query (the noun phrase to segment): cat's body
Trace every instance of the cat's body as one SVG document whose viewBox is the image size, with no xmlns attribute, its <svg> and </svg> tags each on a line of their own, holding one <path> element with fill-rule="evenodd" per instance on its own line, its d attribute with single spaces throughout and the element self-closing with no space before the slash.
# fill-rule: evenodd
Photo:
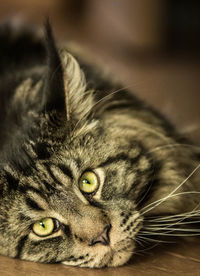
<svg viewBox="0 0 200 276">
<path fill-rule="evenodd" d="M 25 30 L 16 36 L 12 29 L 4 26 L 0 32 L 0 142 L 0 254 L 41 262 L 61 262 L 68 265 L 95 267 L 116 266 L 126 263 L 134 253 L 136 240 L 148 239 L 149 234 L 159 236 L 164 234 L 183 233 L 183 228 L 191 228 L 194 234 L 198 233 L 197 225 L 186 227 L 181 223 L 190 219 L 197 221 L 199 216 L 200 187 L 199 183 L 198 166 L 200 160 L 196 146 L 188 146 L 185 140 L 180 138 L 169 123 L 161 116 L 128 92 L 104 77 L 93 67 L 83 63 L 79 57 L 79 64 L 64 48 L 58 52 L 55 47 L 50 28 L 47 23 L 46 32 L 46 43 Z"/>
</svg>

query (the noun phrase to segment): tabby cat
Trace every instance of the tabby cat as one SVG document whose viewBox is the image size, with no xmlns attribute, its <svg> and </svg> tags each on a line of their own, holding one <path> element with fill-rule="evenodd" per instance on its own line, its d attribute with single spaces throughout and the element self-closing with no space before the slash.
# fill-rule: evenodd
<svg viewBox="0 0 200 276">
<path fill-rule="evenodd" d="M 0 186 L 0 254 L 21 259 L 49 263 L 61 263 L 74 266 L 91 267 L 117 266 L 125 264 L 137 250 L 137 242 L 162 240 L 164 236 L 189 235 L 199 235 L 199 228 L 195 226 L 199 219 L 200 186 L 198 173 L 200 157 L 198 148 L 179 136 L 171 125 L 160 114 L 138 99 L 125 89 L 107 77 L 98 69 L 85 61 L 86 57 L 73 57 L 66 48 L 57 49 L 49 23 L 45 23 L 45 37 L 43 38 L 32 30 L 16 28 L 9 24 L 2 25 L 0 31 Z"/>
</svg>

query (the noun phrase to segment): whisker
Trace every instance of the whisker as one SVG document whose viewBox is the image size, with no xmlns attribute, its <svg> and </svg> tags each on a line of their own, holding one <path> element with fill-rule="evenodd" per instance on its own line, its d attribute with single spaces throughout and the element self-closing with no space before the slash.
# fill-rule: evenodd
<svg viewBox="0 0 200 276">
<path fill-rule="evenodd" d="M 153 183 L 152 181 L 145 193 L 139 201 L 138 203 L 137 201 L 137 206 L 139 206 L 139 205 L 145 198 L 148 194 L 151 188 L 152 188 Z"/>
<path fill-rule="evenodd" d="M 58 64 L 54 71 L 53 71 L 51 75 L 50 80 L 51 82 L 53 80 L 55 75 L 57 72 L 62 66 L 61 64 Z"/>
<path fill-rule="evenodd" d="M 180 217 L 184 216 L 184 217 L 188 215 L 189 214 L 195 216 L 200 215 L 200 210 L 196 210 L 197 207 L 198 209 L 199 203 L 193 210 L 188 212 L 176 214 L 166 216 L 162 216 L 154 217 L 156 216 L 151 217 L 151 216 L 149 217 L 145 217 L 144 220 L 147 220 L 152 222 L 154 221 L 158 221 L 162 220 L 161 221 L 166 219 L 166 220 L 170 219 L 168 220 L 172 219 L 176 219 L 176 217 Z"/>
<path fill-rule="evenodd" d="M 171 148 L 172 150 L 177 147 L 185 147 L 192 148 L 196 150 L 200 151 L 200 147 L 195 145 L 187 144 L 173 143 L 174 144 L 170 144 L 159 146 L 149 151 L 148 152 L 148 153 L 152 153 L 166 148 Z"/>
<path fill-rule="evenodd" d="M 185 222 L 181 221 L 177 224 L 179 225 L 192 224 L 195 224 L 200 223 L 200 220 L 194 220 L 190 221 L 183 221 Z M 152 227 L 168 226 L 166 227 L 173 225 L 170 223 L 166 224 L 168 223 L 164 222 L 155 224 L 150 222 L 152 221 L 149 222 L 154 226 Z"/>
<path fill-rule="evenodd" d="M 175 225 L 179 225 L 177 226 L 181 225 L 177 222 L 177 223 L 169 225 L 160 225 L 159 227 L 154 225 L 144 227 L 144 230 L 142 230 L 142 234 L 145 235 L 147 235 L 145 234 L 152 236 L 152 235 L 156 235 L 163 236 L 161 235 L 174 236 L 196 236 L 200 235 L 200 229 L 191 228 L 187 228 L 173 227 Z M 182 223 L 182 224 L 186 225 L 183 223 Z M 176 233 L 177 232 L 179 233 Z"/>
<path fill-rule="evenodd" d="M 167 230 L 172 231 L 177 231 L 175 230 L 183 232 L 189 231 L 187 232 L 194 232 L 195 230 L 195 233 L 200 233 L 200 229 L 183 228 L 167 227 L 155 227 L 151 226 L 153 227 L 148 226 L 150 227 L 145 227 L 145 231 L 146 230 L 161 231 L 159 230 L 164 231 L 169 231 Z"/>
<path fill-rule="evenodd" d="M 175 243 L 171 241 L 167 241 L 161 240 L 156 239 L 145 236 L 143 236 L 143 231 L 141 231 L 139 237 L 141 239 L 142 239 L 147 242 L 151 242 L 162 243 Z M 149 235 L 150 237 L 150 234 Z"/>
<path fill-rule="evenodd" d="M 191 193 L 189 192 L 183 192 L 181 193 L 177 193 L 170 196 L 169 198 L 171 198 L 182 195 L 189 194 Z M 158 204 L 159 206 L 161 202 L 162 203 L 164 200 L 165 202 L 165 198 L 162 198 L 148 205 L 153 205 L 155 203 L 160 203 Z M 143 213 L 141 213 L 142 215 L 147 212 L 150 211 L 148 210 Z M 150 210 L 152 209 L 155 207 L 153 206 Z M 166 199 L 167 201 L 168 197 L 168 195 Z M 156 204 L 155 208 L 157 206 Z M 146 207 L 145 205 L 144 209 Z"/>
<path fill-rule="evenodd" d="M 91 110 L 101 102 L 106 100 L 108 98 L 119 92 L 129 88 L 130 87 L 124 87 L 119 89 L 115 91 L 114 91 L 111 93 L 110 93 L 102 98 L 98 101 L 93 104 L 85 115 L 79 120 L 78 121 L 75 126 L 73 130 L 73 135 L 77 127 L 83 119 L 84 120 L 88 115 L 89 113 L 90 115 Z"/>
<path fill-rule="evenodd" d="M 164 141 L 169 141 L 169 138 L 168 138 L 162 133 L 158 131 L 157 131 L 154 129 L 150 127 L 149 126 L 149 125 L 145 123 L 140 121 L 140 129 L 139 127 L 138 131 L 141 130 L 146 130 L 147 132 L 155 135 L 162 139 Z"/>
<path fill-rule="evenodd" d="M 135 239 L 135 242 L 141 246 L 144 246 L 141 240 L 139 239 Z"/>
<path fill-rule="evenodd" d="M 140 215 L 143 215 L 148 212 L 155 208 L 164 202 L 168 199 L 172 197 L 177 190 L 187 182 L 196 171 L 200 168 L 200 163 L 189 175 L 189 176 L 184 179 L 175 189 L 166 196 L 161 199 L 158 200 L 142 208 L 140 211 L 144 211 L 140 213 L 142 214 Z M 176 195 L 177 197 L 177 194 Z M 149 208 L 150 207 L 152 208 Z M 148 208 L 150 209 L 147 209 Z"/>
<path fill-rule="evenodd" d="M 196 222 L 192 221 L 191 221 L 187 223 L 186 219 L 191 218 L 193 215 L 195 211 L 199 206 L 199 204 L 190 212 L 188 212 L 181 216 L 176 216 L 178 218 L 174 218 L 175 216 L 170 216 L 174 219 L 172 220 L 161 221 L 163 222 L 159 224 L 157 224 L 150 222 L 150 225 L 144 225 L 143 229 L 144 229 L 143 233 L 146 231 L 154 231 L 150 233 L 153 234 L 151 233 L 155 233 L 159 235 L 167 234 L 172 236 L 178 235 L 173 231 L 186 232 L 184 235 L 190 234 L 188 233 L 192 232 L 192 235 L 200 235 L 200 230 L 198 229 L 192 228 L 181 228 L 179 227 L 177 228 L 173 226 L 179 225 L 177 226 L 189 224 L 193 224 Z M 199 215 L 200 212 L 198 211 L 197 213 L 199 218 L 200 218 Z M 170 221 L 172 223 L 167 223 Z M 147 221 L 148 223 L 148 218 Z"/>
<path fill-rule="evenodd" d="M 169 216 L 165 216 L 156 218 L 148 217 L 144 218 L 144 221 L 155 222 L 155 221 L 157 222 L 162 221 L 160 222 L 167 221 L 174 221 L 181 217 L 185 219 L 188 218 L 190 218 L 194 216 L 195 217 L 200 217 L 200 210 L 196 210 L 199 206 L 200 204 L 198 204 L 193 210 L 185 213 L 182 213 Z M 179 193 L 182 194 L 184 193 Z"/>
<path fill-rule="evenodd" d="M 189 234 L 188 232 L 183 234 L 179 233 L 170 233 L 171 231 L 165 233 L 159 232 L 153 232 L 143 231 L 142 235 L 143 234 L 144 235 L 146 234 L 148 236 L 156 235 L 156 236 L 160 235 L 158 236 L 175 236 L 173 237 L 177 236 L 178 238 L 178 236 L 182 237 L 182 236 L 184 237 L 185 236 L 187 237 L 198 236 L 200 235 L 200 231 L 199 233 L 195 233 Z"/>
<path fill-rule="evenodd" d="M 141 250 L 136 250 L 137 254 L 139 252 L 139 254 L 142 254 L 140 252 L 145 253 L 147 252 L 145 251 L 148 251 L 158 246 L 160 242 L 161 241 L 157 242 L 158 243 L 154 244 L 151 246 Z"/>
</svg>

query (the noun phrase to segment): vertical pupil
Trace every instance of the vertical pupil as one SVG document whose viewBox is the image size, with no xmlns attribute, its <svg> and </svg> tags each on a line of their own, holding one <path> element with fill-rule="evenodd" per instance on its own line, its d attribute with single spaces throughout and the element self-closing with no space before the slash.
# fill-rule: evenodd
<svg viewBox="0 0 200 276">
<path fill-rule="evenodd" d="M 42 222 L 40 222 L 40 226 L 44 228 L 45 228 L 45 224 Z"/>
<path fill-rule="evenodd" d="M 84 179 L 83 182 L 87 184 L 91 184 L 89 180 L 88 179 Z"/>
</svg>

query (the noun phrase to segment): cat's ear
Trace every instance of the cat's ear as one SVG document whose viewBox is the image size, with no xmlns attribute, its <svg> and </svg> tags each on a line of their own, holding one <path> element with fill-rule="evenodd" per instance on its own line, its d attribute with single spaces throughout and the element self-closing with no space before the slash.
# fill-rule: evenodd
<svg viewBox="0 0 200 276">
<path fill-rule="evenodd" d="M 42 106 L 45 111 L 58 110 L 65 110 L 66 116 L 67 125 L 69 130 L 73 130 L 76 125 L 76 130 L 80 130 L 87 129 L 95 123 L 87 120 L 91 113 L 94 102 L 93 99 L 93 91 L 87 91 L 87 87 L 86 83 L 85 76 L 78 63 L 76 59 L 66 50 L 62 50 L 58 51 L 55 44 L 51 28 L 49 23 L 47 22 L 45 27 L 46 31 L 46 38 L 47 60 L 47 70 L 44 85 L 43 101 Z"/>
<path fill-rule="evenodd" d="M 71 125 L 72 128 L 78 124 L 79 130 L 84 125 L 89 124 L 88 117 L 92 116 L 92 110 L 94 105 L 93 92 L 92 90 L 87 90 L 87 86 L 86 82 L 85 75 L 81 69 L 79 64 L 75 58 L 66 50 L 62 50 L 60 54 L 62 62 L 63 68 L 64 78 L 65 96 L 66 112 L 67 120 Z"/>
<path fill-rule="evenodd" d="M 65 106 L 65 95 L 64 84 L 63 71 L 61 59 L 57 49 L 55 43 L 51 27 L 49 21 L 47 20 L 45 24 L 45 34 L 46 38 L 45 43 L 47 55 L 47 65 L 45 77 L 44 82 L 44 89 L 43 93 L 42 106 L 47 112 L 52 110 L 54 109 L 58 110 L 59 109 L 63 109 Z"/>
</svg>

